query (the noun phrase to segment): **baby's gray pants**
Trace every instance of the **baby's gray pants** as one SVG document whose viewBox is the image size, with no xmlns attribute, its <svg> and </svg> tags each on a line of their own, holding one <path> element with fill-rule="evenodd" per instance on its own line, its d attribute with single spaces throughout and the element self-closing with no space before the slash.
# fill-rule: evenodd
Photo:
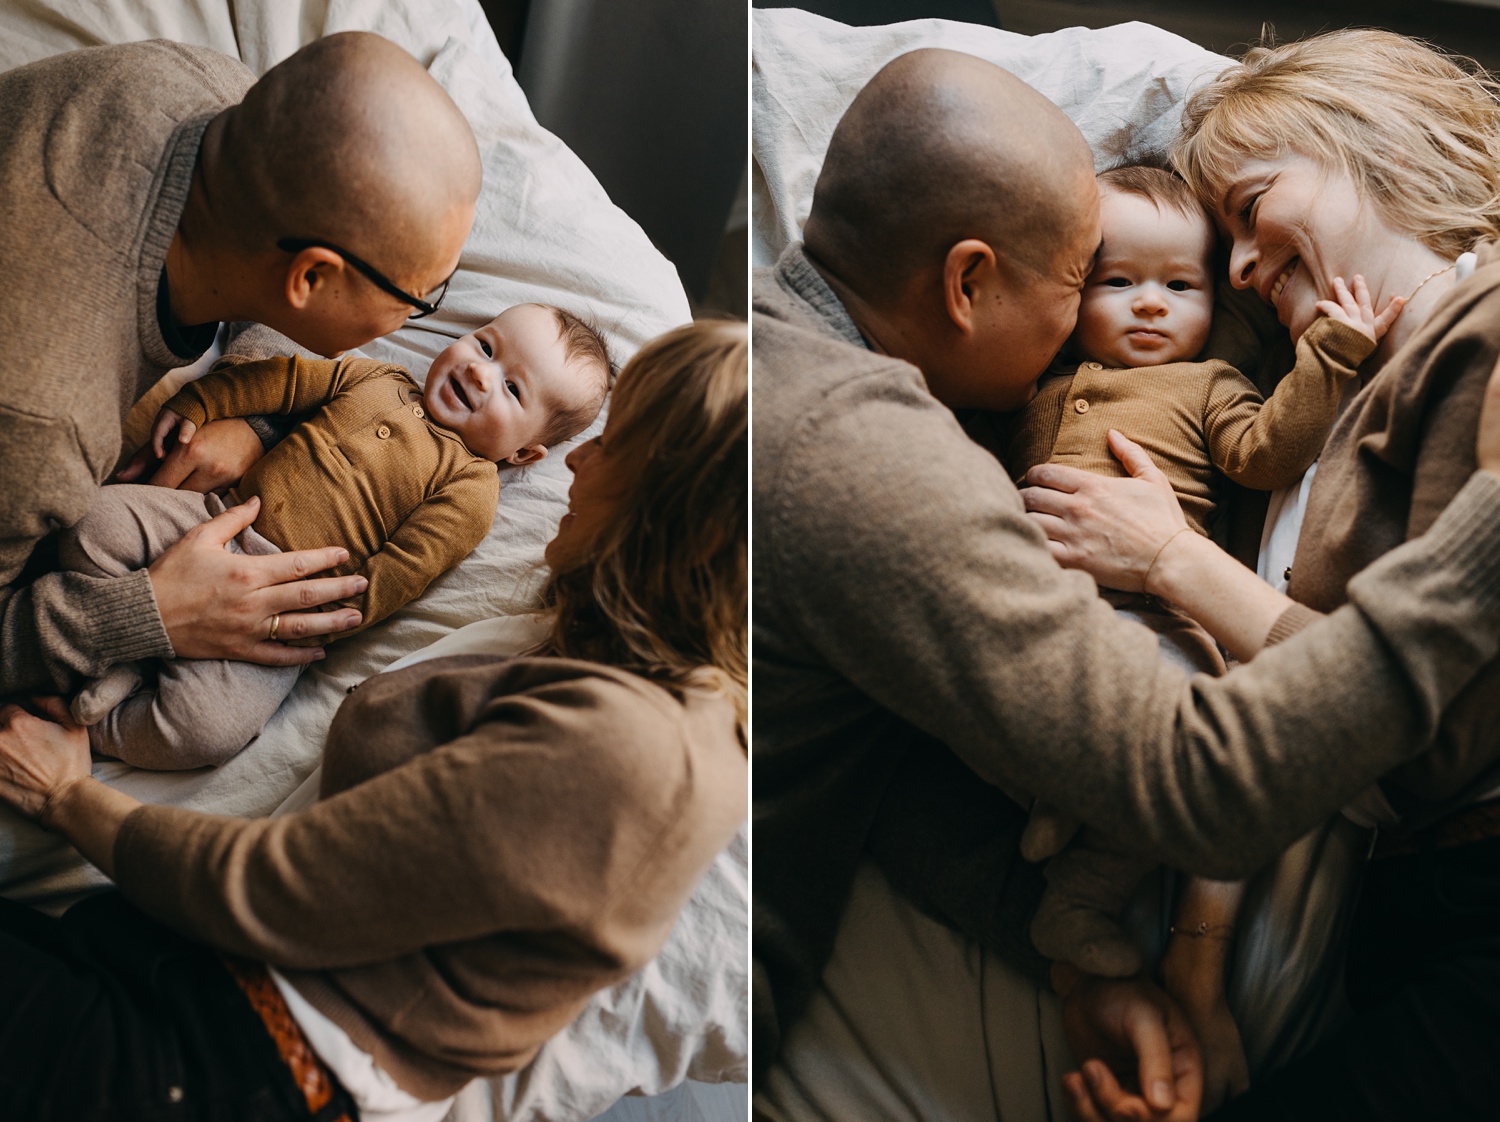
<svg viewBox="0 0 1500 1122">
<path fill-rule="evenodd" d="M 256 737 L 294 685 L 303 667 L 273 667 L 240 661 L 175 659 L 118 666 L 86 687 L 73 708 L 87 708 L 89 698 L 123 692 L 137 678 L 143 685 L 89 727 L 91 748 L 98 754 L 115 757 L 138 767 L 161 770 L 184 769 L 223 763 Z M 145 567 L 192 529 L 226 509 L 216 496 L 144 485 L 121 484 L 103 487 L 86 517 L 60 535 L 60 566 L 94 576 L 119 576 Z M 256 555 L 279 553 L 280 549 L 249 527 L 228 544 L 232 552 Z"/>
</svg>

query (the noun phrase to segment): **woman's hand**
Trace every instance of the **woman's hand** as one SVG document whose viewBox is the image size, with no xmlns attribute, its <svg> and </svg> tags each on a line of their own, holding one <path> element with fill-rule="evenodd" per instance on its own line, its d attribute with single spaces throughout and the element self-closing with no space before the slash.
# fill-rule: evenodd
<svg viewBox="0 0 1500 1122">
<path fill-rule="evenodd" d="M 91 775 L 91 762 L 87 731 L 71 722 L 65 705 L 58 697 L 37 699 L 35 704 L 45 716 L 35 716 L 14 703 L 0 707 L 0 799 L 28 818 L 44 820 L 58 795 L 78 781 Z"/>
<path fill-rule="evenodd" d="M 164 408 L 157 418 L 152 437 L 116 475 L 118 482 L 144 482 L 152 485 L 207 493 L 222 491 L 236 484 L 261 457 L 264 450 L 260 439 L 247 422 L 239 418 L 227 418 L 210 422 L 198 429 L 184 419 L 180 429 L 170 420 L 179 416 Z M 177 428 L 177 441 L 170 448 L 166 446 L 166 436 Z"/>
<path fill-rule="evenodd" d="M 42 716 L 33 715 L 14 703 L 0 707 L 0 800 L 32 819 L 70 839 L 82 855 L 108 875 L 114 876 L 113 850 L 121 825 L 141 804 L 132 797 L 91 780 L 91 761 L 87 730 L 71 722 L 66 705 L 60 698 L 48 697 L 34 701 Z"/>
<path fill-rule="evenodd" d="M 1062 1079 L 1073 1112 L 1083 1122 L 1192 1122 L 1198 1117 L 1202 1085 L 1202 1061 L 1189 1024 L 1177 1006 L 1159 987 L 1144 979 L 1102 979 L 1088 976 L 1064 964 L 1054 964 L 1053 975 L 1063 1002 L 1064 1027 L 1075 1055 L 1083 1060 L 1081 1072 L 1070 1072 Z"/>
<path fill-rule="evenodd" d="M 1486 387 L 1481 409 L 1477 441 L 1477 461 L 1479 469 L 1500 474 L 1500 363 L 1498 361 Z"/>
<path fill-rule="evenodd" d="M 1150 591 L 1145 584 L 1151 567 L 1169 541 L 1189 527 L 1168 480 L 1142 448 L 1113 429 L 1108 434 L 1111 449 L 1131 475 L 1129 479 L 1109 478 L 1062 465 L 1044 464 L 1031 468 L 1026 477 L 1028 486 L 1020 491 L 1024 504 L 1048 537 L 1050 550 L 1060 565 L 1087 571 L 1103 586 L 1128 591 Z"/>
</svg>

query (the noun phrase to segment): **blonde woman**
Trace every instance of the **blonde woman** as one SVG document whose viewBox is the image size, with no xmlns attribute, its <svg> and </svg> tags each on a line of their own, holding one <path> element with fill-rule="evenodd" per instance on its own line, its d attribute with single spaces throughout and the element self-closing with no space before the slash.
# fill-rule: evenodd
<svg viewBox="0 0 1500 1122">
<path fill-rule="evenodd" d="M 320 801 L 298 815 L 246 821 L 143 805 L 90 779 L 87 739 L 50 700 L 39 718 L 11 705 L 0 711 L 0 798 L 70 839 L 120 885 L 54 920 L 0 900 L 0 1117 L 35 1119 L 363 1119 L 367 1122 L 436 1122 L 469 1079 L 517 1069 L 576 1014 L 589 995 L 639 968 L 659 949 L 698 877 L 736 829 L 745 809 L 747 339 L 743 324 L 686 326 L 645 347 L 621 374 L 604 435 L 572 452 L 570 505 L 548 550 L 552 635 L 534 656 L 439 658 L 366 681 L 339 710 L 327 739 Z"/>
<path fill-rule="evenodd" d="M 1378 307 L 1399 296 L 1407 306 L 1361 372 L 1363 384 L 1330 436 L 1310 488 L 1286 495 L 1266 542 L 1295 541 L 1295 554 L 1262 562 L 1262 572 L 1289 569 L 1289 601 L 1185 525 L 1144 453 L 1126 441 L 1118 445 L 1135 480 L 1094 480 L 1065 468 L 1038 468 L 1024 494 L 1063 563 L 1087 569 L 1106 585 L 1161 595 L 1194 616 L 1241 662 L 1344 603 L 1348 580 L 1379 556 L 1426 530 L 1485 458 L 1485 436 L 1476 434 L 1500 341 L 1500 101 L 1489 77 L 1416 41 L 1383 32 L 1348 30 L 1277 48 L 1258 48 L 1191 98 L 1174 160 L 1231 240 L 1229 280 L 1265 298 L 1295 340 L 1337 279 L 1364 275 Z M 1352 926 L 1346 986 L 1354 1017 L 1309 1054 L 1268 1077 L 1213 1117 L 1227 1119 L 1393 1119 L 1489 1117 L 1500 1094 L 1494 1059 L 1500 1045 L 1500 667 L 1490 665 L 1445 713 L 1436 746 L 1386 777 L 1347 813 L 1380 829 Z M 1236 921 L 1232 909 L 1177 917 L 1176 965 L 1223 970 L 1226 940 L 1192 936 L 1227 932 Z M 1081 1117 L 1122 1117 L 1113 1093 L 1075 1083 Z"/>
</svg>

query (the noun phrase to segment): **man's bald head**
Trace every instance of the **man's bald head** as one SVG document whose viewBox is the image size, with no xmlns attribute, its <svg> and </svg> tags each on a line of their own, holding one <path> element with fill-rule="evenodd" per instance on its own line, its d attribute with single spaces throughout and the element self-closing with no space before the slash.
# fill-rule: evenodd
<svg viewBox="0 0 1500 1122">
<path fill-rule="evenodd" d="M 457 252 L 454 229 L 461 246 L 480 187 L 481 167 L 474 135 L 458 107 L 415 58 L 386 39 L 368 32 L 345 32 L 314 41 L 267 72 L 238 105 L 224 112 L 205 138 L 203 172 L 206 202 L 217 226 L 249 254 L 271 251 L 282 236 L 331 241 L 371 261 L 393 278 L 428 278 Z"/>
<path fill-rule="evenodd" d="M 810 254 L 866 300 L 885 305 L 903 295 L 914 279 L 928 270 L 941 270 L 946 250 L 964 239 L 977 238 L 1039 271 L 1046 271 L 1059 250 L 1096 207 L 1091 150 L 1076 127 L 1055 105 L 1015 76 L 984 60 L 948 50 L 924 49 L 898 57 L 878 72 L 857 96 L 835 129 L 816 188 L 803 239 Z"/>
</svg>

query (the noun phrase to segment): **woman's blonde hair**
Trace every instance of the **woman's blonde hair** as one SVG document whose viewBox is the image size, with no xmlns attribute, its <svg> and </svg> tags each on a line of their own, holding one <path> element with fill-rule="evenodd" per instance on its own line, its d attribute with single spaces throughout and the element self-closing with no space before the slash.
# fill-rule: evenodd
<svg viewBox="0 0 1500 1122">
<path fill-rule="evenodd" d="M 1187 100 L 1183 132 L 1172 152 L 1172 163 L 1207 206 L 1216 207 L 1244 159 L 1279 159 L 1295 153 L 1346 173 L 1391 226 L 1446 257 L 1455 258 L 1482 238 L 1500 236 L 1500 86 L 1474 61 L 1442 54 L 1416 39 L 1384 31 L 1344 29 L 1281 46 L 1259 46 Z"/>
<path fill-rule="evenodd" d="M 556 615 L 545 650 L 558 655 L 596 661 L 631 670 L 675 690 L 705 687 L 725 692 L 735 704 L 744 735 L 748 670 L 747 600 L 748 596 L 748 335 L 743 322 L 700 321 L 665 334 L 642 349 L 619 373 L 602 445 L 617 471 L 620 497 L 607 523 L 597 531 L 582 557 L 564 559 L 551 574 L 543 594 Z"/>
</svg>

